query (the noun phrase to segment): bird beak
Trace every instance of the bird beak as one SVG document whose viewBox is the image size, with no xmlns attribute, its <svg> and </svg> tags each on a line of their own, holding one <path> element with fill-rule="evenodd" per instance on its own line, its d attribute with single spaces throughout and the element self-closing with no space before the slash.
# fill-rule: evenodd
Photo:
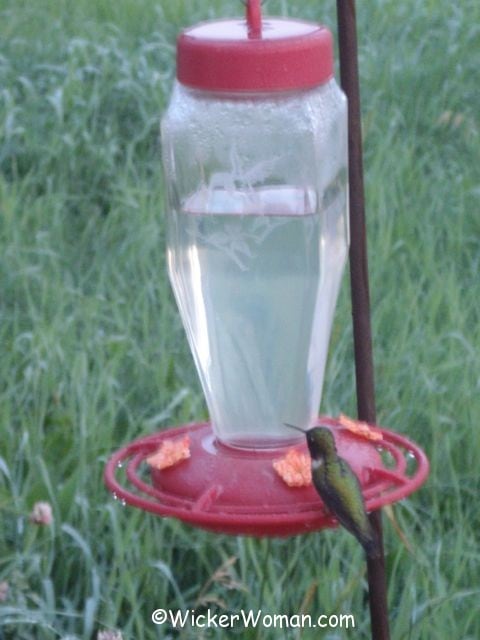
<svg viewBox="0 0 480 640">
<path fill-rule="evenodd" d="M 287 423 L 283 423 L 286 427 L 299 431 L 305 434 L 306 432 L 306 431 L 297 426 Z"/>
</svg>

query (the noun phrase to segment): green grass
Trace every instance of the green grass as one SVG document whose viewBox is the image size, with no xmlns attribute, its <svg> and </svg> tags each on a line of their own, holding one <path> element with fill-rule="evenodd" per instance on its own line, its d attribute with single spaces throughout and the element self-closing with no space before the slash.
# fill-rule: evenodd
<svg viewBox="0 0 480 640">
<path fill-rule="evenodd" d="M 158 122 L 172 84 L 175 35 L 180 27 L 203 18 L 241 13 L 237 1 L 65 0 L 0 0 L 0 447 L 0 580 L 9 582 L 8 598 L 0 605 L 0 640 L 94 639 L 99 629 L 121 629 L 125 639 L 204 638 L 369 638 L 368 611 L 364 600 L 365 570 L 359 546 L 344 532 L 268 541 L 210 535 L 170 520 L 160 520 L 114 502 L 102 485 L 102 469 L 111 450 L 157 428 L 206 417 L 206 409 L 165 273 L 163 192 L 159 160 Z M 379 422 L 407 434 L 425 447 L 433 467 L 426 487 L 395 508 L 396 518 L 415 551 L 409 555 L 388 521 L 385 525 L 392 636 L 393 640 L 474 639 L 480 637 L 479 475 L 475 470 L 480 458 L 480 367 L 478 349 L 480 342 L 480 201 L 478 86 L 480 4 L 476 0 L 358 3 L 372 309 Z M 356 630 L 324 632 L 239 629 L 178 634 L 152 625 L 150 615 L 154 608 L 201 608 L 208 605 L 217 610 L 260 609 L 272 613 L 353 613 Z M 348 282 L 346 277 L 336 316 L 322 408 L 323 412 L 356 412 Z M 335 27 L 334 3 L 269 1 L 269 12 L 311 17 Z M 49 500 L 55 513 L 52 527 L 35 528 L 27 519 L 35 500 Z"/>
</svg>

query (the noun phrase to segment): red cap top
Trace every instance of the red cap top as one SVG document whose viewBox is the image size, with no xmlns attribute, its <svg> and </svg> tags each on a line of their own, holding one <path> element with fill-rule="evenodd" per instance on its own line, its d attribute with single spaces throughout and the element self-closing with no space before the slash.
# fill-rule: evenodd
<svg viewBox="0 0 480 640">
<path fill-rule="evenodd" d="M 326 27 L 314 23 L 278 18 L 261 19 L 259 0 L 250 0 L 247 5 L 247 20 L 235 19 L 205 22 L 187 29 L 180 34 L 177 44 L 177 77 L 180 83 L 190 87 L 214 91 L 278 91 L 310 88 L 324 83 L 333 76 L 333 52 L 332 35 Z"/>
</svg>

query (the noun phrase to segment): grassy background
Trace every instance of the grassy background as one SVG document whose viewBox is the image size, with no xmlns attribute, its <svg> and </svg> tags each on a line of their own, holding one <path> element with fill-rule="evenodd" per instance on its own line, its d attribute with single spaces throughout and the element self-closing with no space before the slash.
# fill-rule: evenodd
<svg viewBox="0 0 480 640">
<path fill-rule="evenodd" d="M 324 632 L 235 629 L 227 634 L 245 638 L 367 638 L 370 631 L 364 598 L 365 574 L 360 547 L 346 534 L 325 534 L 270 541 L 209 535 L 170 520 L 159 520 L 113 502 L 100 480 L 109 452 L 138 435 L 206 416 L 200 389 L 166 277 L 164 262 L 164 220 L 157 125 L 172 85 L 175 35 L 180 27 L 200 19 L 240 13 L 238 0 L 148 0 L 0 0 L 0 555 L 0 581 L 9 581 L 9 594 L 0 607 L 0 639 L 95 638 L 99 629 L 121 629 L 125 639 L 174 638 L 179 634 L 151 625 L 150 614 L 154 608 L 262 609 L 266 612 L 354 613 L 356 630 Z M 415 438 L 431 456 L 432 475 L 422 491 L 395 507 L 395 515 L 415 551 L 411 556 L 387 521 L 385 528 L 393 640 L 479 639 L 480 551 L 479 545 L 480 373 L 480 311 L 479 122 L 480 4 L 475 0 L 452 3 L 445 0 L 358 2 L 372 304 L 379 421 Z M 322 411 L 355 413 L 352 345 L 347 277 L 335 321 Z M 334 2 L 308 0 L 289 4 L 289 14 L 322 20 L 335 29 Z M 48 528 L 33 528 L 27 517 L 36 499 L 50 501 L 55 522 Z M 286 13 L 287 2 L 270 0 L 269 13 Z M 197 632 L 194 637 L 224 638 L 224 631 Z"/>
</svg>

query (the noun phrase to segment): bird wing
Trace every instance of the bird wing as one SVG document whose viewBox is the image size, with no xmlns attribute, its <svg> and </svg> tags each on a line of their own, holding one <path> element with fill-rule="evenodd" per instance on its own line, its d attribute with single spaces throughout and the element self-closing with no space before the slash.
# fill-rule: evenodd
<svg viewBox="0 0 480 640">
<path fill-rule="evenodd" d="M 324 475 L 328 477 L 328 482 L 322 483 L 323 487 L 319 492 L 326 505 L 345 528 L 365 542 L 371 541 L 372 537 L 371 527 L 366 512 L 363 497 L 358 479 L 347 463 L 341 458 L 337 458 L 336 463 L 330 468 L 325 468 Z"/>
</svg>

